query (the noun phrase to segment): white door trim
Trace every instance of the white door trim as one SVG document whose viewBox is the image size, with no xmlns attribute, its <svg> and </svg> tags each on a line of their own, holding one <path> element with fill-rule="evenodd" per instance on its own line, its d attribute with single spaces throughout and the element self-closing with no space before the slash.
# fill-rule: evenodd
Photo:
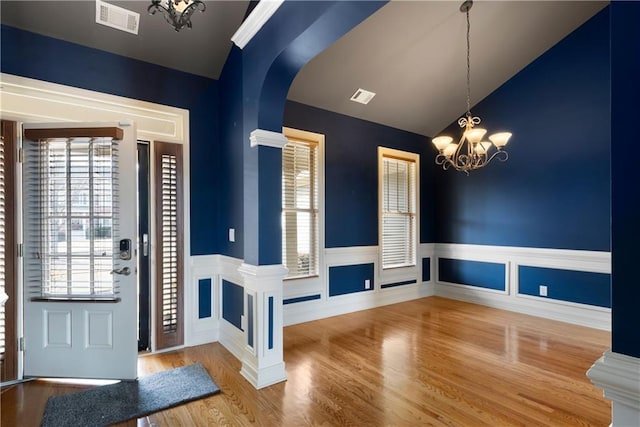
<svg viewBox="0 0 640 427">
<path fill-rule="evenodd" d="M 190 249 L 190 203 L 189 120 L 188 110 L 47 82 L 8 74 L 0 72 L 0 117 L 21 123 L 30 122 L 54 122 L 58 121 L 73 122 L 115 122 L 126 120 L 135 122 L 137 130 L 137 139 L 169 142 L 183 144 L 185 157 L 183 178 L 184 188 L 184 255 L 185 265 L 189 265 Z M 190 270 L 185 267 L 183 281 L 185 285 L 184 294 L 184 311 L 185 344 L 190 341 L 191 319 L 187 308 L 196 296 L 190 285 Z M 23 311 L 22 300 L 18 303 L 18 335 L 22 337 L 23 329 L 22 321 Z M 21 353 L 18 358 L 18 366 L 19 378 L 22 378 L 23 364 Z M 154 283 L 155 259 L 151 258 L 151 282 Z M 152 350 L 155 350 L 153 339 L 155 331 L 151 330 Z M 151 205 L 154 205 L 154 191 L 151 187 Z M 19 276 L 19 287 L 17 295 L 23 294 Z M 153 234 L 155 225 L 152 220 L 151 226 Z M 20 219 L 21 212 L 17 212 Z M 152 298 L 154 298 L 152 285 Z"/>
</svg>

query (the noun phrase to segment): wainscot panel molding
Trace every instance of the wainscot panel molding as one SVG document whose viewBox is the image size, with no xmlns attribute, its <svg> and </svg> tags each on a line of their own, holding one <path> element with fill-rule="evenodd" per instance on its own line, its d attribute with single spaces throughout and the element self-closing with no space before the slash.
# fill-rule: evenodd
<svg viewBox="0 0 640 427">
<path fill-rule="evenodd" d="M 432 267 L 432 278 L 435 278 L 435 295 L 447 298 L 457 299 L 536 316 L 611 331 L 611 312 L 609 308 L 553 299 L 546 297 L 519 294 L 518 281 L 519 265 L 575 271 L 611 274 L 611 252 L 571 250 L 458 244 L 436 244 Z M 473 261 L 500 263 L 505 264 L 505 291 L 499 291 L 466 285 L 439 281 L 438 258 L 444 258 Z"/>
<path fill-rule="evenodd" d="M 184 317 L 189 318 L 189 322 L 185 322 L 190 326 L 185 332 L 185 346 L 193 346 L 218 341 L 219 337 L 220 301 L 220 284 L 217 278 L 217 266 L 219 256 L 215 255 L 207 255 L 203 256 L 192 256 L 190 260 L 191 276 L 191 285 L 194 290 L 192 293 L 193 297 L 185 302 L 186 309 Z M 210 279 L 211 283 L 211 316 L 204 318 L 199 318 L 200 295 L 198 291 L 199 283 L 203 279 Z"/>
<path fill-rule="evenodd" d="M 586 374 L 595 386 L 603 389 L 604 396 L 612 401 L 612 427 L 635 426 L 640 425 L 640 359 L 607 350 L 594 364 Z"/>
<path fill-rule="evenodd" d="M 265 387 L 283 381 L 287 378 L 283 356 L 283 281 L 289 270 L 282 265 L 255 265 L 242 263 L 238 269 L 243 278 L 245 299 L 243 324 L 245 351 L 243 352 L 241 374 L 247 380 L 257 389 Z"/>
<path fill-rule="evenodd" d="M 285 305 L 284 310 L 285 326 L 334 316 L 417 299 L 434 295 L 433 284 L 413 284 L 366 292 L 360 292 L 353 294 L 339 295 L 328 299 L 324 296 L 320 299 Z"/>
<path fill-rule="evenodd" d="M 417 261 L 418 267 L 404 272 L 400 269 L 385 274 L 384 278 L 380 278 L 378 246 L 365 246 L 330 248 L 325 249 L 324 254 L 325 264 L 321 267 L 323 270 L 321 288 L 315 286 L 296 292 L 294 285 L 285 281 L 286 298 L 301 298 L 320 294 L 319 298 L 284 305 L 284 325 L 286 326 L 372 308 L 426 297 L 434 295 L 433 280 L 422 282 L 422 258 L 430 258 L 431 278 L 433 278 L 435 244 L 429 243 L 419 245 Z M 364 264 L 374 264 L 374 275 L 372 280 L 374 287 L 371 291 L 346 294 L 329 297 L 329 268 Z M 416 281 L 414 283 L 382 288 L 386 284 Z"/>
<path fill-rule="evenodd" d="M 222 318 L 219 323 L 219 342 L 240 361 L 243 359 L 246 348 L 243 331 L 238 329 L 233 325 Z"/>
<path fill-rule="evenodd" d="M 192 346 L 219 341 L 231 351 L 227 344 L 234 345 L 229 339 L 223 340 L 222 334 L 224 330 L 222 323 L 222 313 L 221 284 L 223 279 L 235 283 L 242 284 L 242 277 L 237 270 L 243 261 L 223 255 L 190 256 L 190 270 L 192 297 L 185 301 L 186 315 L 189 321 L 185 323 L 185 346 Z M 199 297 L 198 290 L 198 282 L 202 279 L 211 279 L 211 316 L 203 319 L 198 318 Z M 233 336 L 232 332 L 227 332 L 225 338 Z M 234 326 L 226 322 L 232 328 L 238 330 Z"/>
</svg>

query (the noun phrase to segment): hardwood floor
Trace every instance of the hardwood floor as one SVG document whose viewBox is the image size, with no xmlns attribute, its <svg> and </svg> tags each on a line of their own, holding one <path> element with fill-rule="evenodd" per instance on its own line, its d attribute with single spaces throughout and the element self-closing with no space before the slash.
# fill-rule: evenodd
<svg viewBox="0 0 640 427">
<path fill-rule="evenodd" d="M 189 348 L 168 353 L 141 357 L 138 362 L 140 375 L 180 366 L 198 361 L 202 363 L 222 390 L 220 394 L 121 425 L 142 426 L 413 426 L 608 426 L 610 422 L 610 404 L 585 376 L 585 372 L 610 344 L 610 333 L 436 297 L 413 301 L 287 327 L 284 333 L 284 351 L 288 381 L 257 391 L 239 375 L 241 363 L 218 343 Z M 78 387 L 34 381 L 1 391 L 1 426 L 38 426 L 48 396 L 76 391 Z"/>
</svg>

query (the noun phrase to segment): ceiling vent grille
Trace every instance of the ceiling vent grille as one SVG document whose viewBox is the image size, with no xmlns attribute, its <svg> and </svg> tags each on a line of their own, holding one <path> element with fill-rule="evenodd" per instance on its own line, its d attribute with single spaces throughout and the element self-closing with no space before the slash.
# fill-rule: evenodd
<svg viewBox="0 0 640 427">
<path fill-rule="evenodd" d="M 367 105 L 376 94 L 372 92 L 359 88 L 352 96 L 349 100 L 363 104 Z"/>
<path fill-rule="evenodd" d="M 140 14 L 105 2 L 100 0 L 96 0 L 96 23 L 97 23 L 137 35 L 138 33 Z"/>
</svg>

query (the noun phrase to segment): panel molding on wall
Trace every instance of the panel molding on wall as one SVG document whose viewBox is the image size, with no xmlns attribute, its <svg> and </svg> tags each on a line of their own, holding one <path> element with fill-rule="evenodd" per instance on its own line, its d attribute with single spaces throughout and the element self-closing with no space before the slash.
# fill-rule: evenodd
<svg viewBox="0 0 640 427">
<path fill-rule="evenodd" d="M 296 292 L 295 288 L 285 286 L 284 299 L 301 298 L 300 302 L 284 305 L 284 322 L 285 326 L 368 309 L 417 299 L 434 295 L 433 281 L 434 263 L 434 244 L 420 244 L 418 251 L 417 267 L 410 269 L 395 269 L 395 271 L 386 271 L 382 275 L 379 267 L 379 246 L 365 246 L 330 248 L 325 249 L 324 280 L 312 288 L 306 288 L 301 292 Z M 335 267 L 358 266 L 368 264 L 373 264 L 373 289 L 362 292 L 358 292 L 329 296 L 329 269 Z M 430 273 L 430 281 L 422 282 L 422 258 L 429 259 Z M 400 283 L 405 284 L 397 286 L 387 286 Z M 305 297 L 314 297 L 306 300 Z"/>
<path fill-rule="evenodd" d="M 609 308 L 543 297 L 519 294 L 519 266 L 536 267 L 581 272 L 611 274 L 611 252 L 558 249 L 513 247 L 457 244 L 436 244 L 432 268 L 432 275 L 435 279 L 435 295 L 453 299 L 457 299 L 536 316 L 606 330 L 611 330 L 611 312 Z M 501 292 L 474 286 L 439 281 L 438 258 L 505 264 L 505 291 Z"/>
</svg>

